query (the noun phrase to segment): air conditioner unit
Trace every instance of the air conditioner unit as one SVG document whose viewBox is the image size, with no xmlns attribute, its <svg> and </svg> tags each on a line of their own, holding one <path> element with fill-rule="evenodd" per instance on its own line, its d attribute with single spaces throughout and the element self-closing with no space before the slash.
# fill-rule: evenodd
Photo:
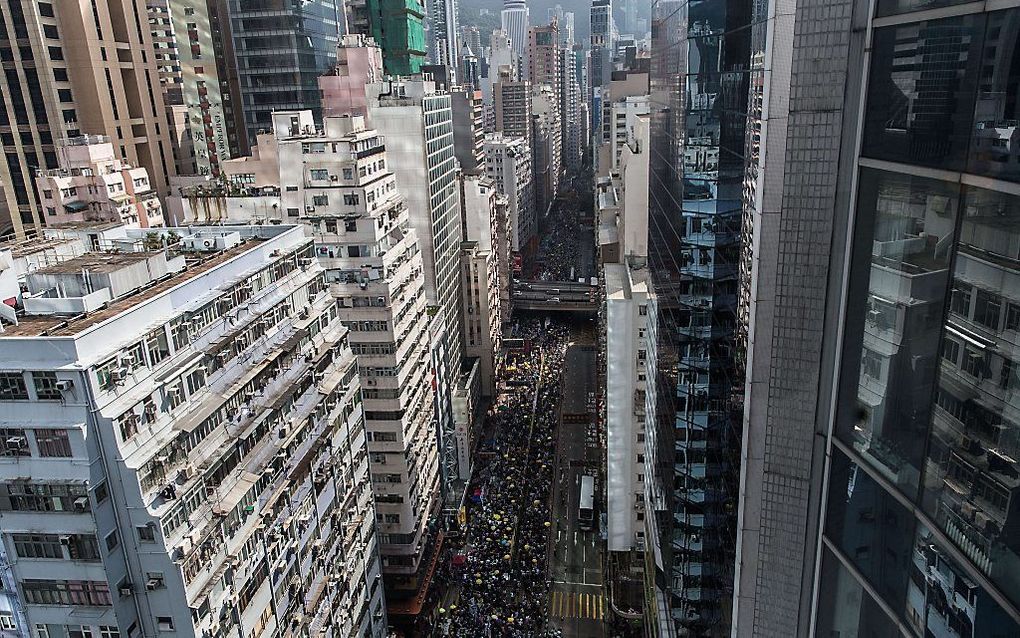
<svg viewBox="0 0 1020 638">
<path fill-rule="evenodd" d="M 89 502 L 87 497 L 79 497 L 74 500 L 73 505 L 75 511 L 81 513 L 87 511 Z"/>
<path fill-rule="evenodd" d="M 72 539 L 71 536 L 67 535 L 62 535 L 60 536 L 59 537 L 59 543 L 64 546 L 66 546 L 70 545 Z"/>
<path fill-rule="evenodd" d="M 13 436 L 15 437 L 10 437 L 5 440 L 5 446 L 9 449 L 22 449 L 27 445 L 27 441 L 26 437 L 22 436 Z"/>
<path fill-rule="evenodd" d="M 120 363 L 125 366 L 129 366 L 136 362 L 135 356 L 131 354 L 125 354 L 120 357 Z"/>
<path fill-rule="evenodd" d="M 120 586 L 118 590 L 120 596 L 129 596 L 133 594 L 133 586 L 129 583 Z"/>
<path fill-rule="evenodd" d="M 310 205 L 305 207 L 305 212 L 306 212 L 310 213 L 315 211 L 315 207 Z"/>
<path fill-rule="evenodd" d="M 73 386 L 73 381 L 68 379 L 61 379 L 56 382 L 55 386 L 57 390 L 62 392 L 71 390 Z"/>
<path fill-rule="evenodd" d="M 110 378 L 113 382 L 118 383 L 122 383 L 126 380 L 130 373 L 129 369 L 125 367 L 121 368 L 115 368 L 110 371 Z"/>
<path fill-rule="evenodd" d="M 146 583 L 146 590 L 153 591 L 164 587 L 164 580 L 161 578 L 150 578 Z"/>
</svg>

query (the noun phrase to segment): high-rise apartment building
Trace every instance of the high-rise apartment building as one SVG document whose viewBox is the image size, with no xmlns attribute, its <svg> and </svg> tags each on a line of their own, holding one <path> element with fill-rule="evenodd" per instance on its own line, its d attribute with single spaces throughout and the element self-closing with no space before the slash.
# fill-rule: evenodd
<svg viewBox="0 0 1020 638">
<path fill-rule="evenodd" d="M 78 222 L 117 222 L 131 228 L 164 226 L 163 209 L 145 168 L 130 166 L 116 156 L 109 138 L 98 136 L 83 136 L 66 140 L 57 145 L 59 168 L 36 171 L 35 184 L 40 194 L 47 226 Z"/>
<path fill-rule="evenodd" d="M 366 36 L 360 34 L 344 35 L 341 45 L 338 49 L 336 66 L 329 74 L 319 77 L 318 83 L 322 96 L 323 111 L 325 116 L 356 115 L 367 116 L 366 86 L 382 80 L 384 76 L 384 62 L 382 49 Z"/>
<path fill-rule="evenodd" d="M 557 92 L 548 85 L 535 85 L 532 91 L 532 106 L 531 147 L 532 151 L 536 206 L 540 217 L 548 212 L 558 194 L 562 177 L 562 150 L 560 106 Z"/>
<path fill-rule="evenodd" d="M 179 175 L 219 175 L 219 162 L 231 156 L 230 129 L 233 123 L 224 112 L 224 103 L 231 103 L 231 95 L 222 91 L 229 85 L 219 77 L 217 59 L 225 54 L 216 47 L 223 41 L 213 31 L 215 14 L 207 2 L 180 3 L 169 0 L 148 0 L 148 14 L 163 93 L 176 170 Z"/>
<path fill-rule="evenodd" d="M 370 125 L 391 141 L 388 151 L 388 162 L 406 199 L 412 228 L 416 231 L 423 258 L 426 297 L 434 315 L 434 352 L 437 364 L 437 411 L 440 445 L 440 464 L 445 496 L 452 498 L 461 485 L 456 455 L 457 447 L 452 415 L 452 398 L 461 366 L 462 349 L 460 339 L 460 246 L 462 239 L 459 191 L 455 153 L 451 96 L 427 79 L 401 79 L 373 84 L 368 87 Z"/>
<path fill-rule="evenodd" d="M 360 382 L 339 307 L 316 260 L 313 243 L 298 226 L 228 226 L 125 230 L 95 251 L 28 273 L 26 295 L 16 324 L 4 322 L 0 336 L 0 401 L 7 416 L 2 444 L 8 461 L 0 475 L 0 508 L 3 512 L 4 625 L 26 635 L 245 635 L 268 631 L 382 636 L 385 627 Z"/>
<path fill-rule="evenodd" d="M 760 635 L 1003 636 L 1020 633 L 1020 585 L 1016 578 L 1017 423 L 1012 413 L 1017 329 L 1017 252 L 1010 247 L 1019 235 L 1015 151 L 1017 51 L 1020 15 L 1016 8 L 929 5 L 883 0 L 875 4 L 850 1 L 797 3 L 796 11 L 780 18 L 763 4 L 752 16 L 764 38 L 753 40 L 745 211 L 747 288 L 741 292 L 748 330 L 743 490 L 733 620 L 735 633 Z"/>
<path fill-rule="evenodd" d="M 532 139 L 532 93 L 530 81 L 514 79 L 512 69 L 505 67 L 501 67 L 498 73 L 498 79 L 493 85 L 493 91 L 495 126 L 495 131 L 509 137 L 519 137 L 529 141 Z"/>
<path fill-rule="evenodd" d="M 319 76 L 329 73 L 336 63 L 338 45 L 343 31 L 344 5 L 340 0 L 306 0 L 299 3 L 254 3 L 241 0 L 228 0 L 230 24 L 246 133 L 245 149 L 254 143 L 260 130 L 271 130 L 273 111 L 311 109 L 316 120 L 321 119 L 322 109 L 317 81 Z M 351 31 L 359 33 L 356 20 L 350 20 Z"/>
<path fill-rule="evenodd" d="M 529 22 L 529 9 L 525 0 L 504 0 L 501 16 L 501 29 L 510 40 L 512 50 L 516 57 L 515 62 L 519 68 L 523 67 L 526 63 Z"/>
<path fill-rule="evenodd" d="M 496 391 L 496 356 L 501 351 L 503 324 L 509 321 L 509 232 L 508 199 L 500 193 L 491 179 L 481 174 L 464 174 L 461 179 L 462 221 L 464 233 L 461 262 L 463 303 L 462 334 L 465 356 L 479 360 L 482 395 L 493 397 Z"/>
<path fill-rule="evenodd" d="M 509 243 L 511 252 L 518 254 L 535 249 L 537 242 L 537 211 L 535 200 L 533 170 L 531 148 L 528 141 L 520 137 L 508 137 L 498 133 L 486 135 L 484 140 L 485 174 L 493 181 L 500 193 L 507 197 L 509 204 Z"/>
<path fill-rule="evenodd" d="M 645 477 L 650 468 L 646 464 L 646 386 L 655 380 L 648 377 L 648 331 L 649 287 L 647 261 L 648 215 L 649 121 L 647 115 L 636 120 L 618 167 L 597 177 L 597 190 L 599 258 L 604 294 L 604 321 L 606 374 L 605 383 L 606 462 L 607 510 L 607 576 L 612 582 L 613 604 L 620 609 L 640 609 L 645 548 Z"/>
<path fill-rule="evenodd" d="M 467 87 L 451 87 L 450 91 L 453 120 L 454 144 L 455 155 L 462 170 L 467 173 L 476 173 L 484 171 L 484 159 L 483 144 L 485 135 L 484 126 L 484 111 L 482 91 Z"/>
<path fill-rule="evenodd" d="M 559 24 L 554 20 L 550 25 L 530 27 L 529 31 L 528 52 L 528 75 L 532 88 L 532 109 L 536 124 L 533 128 L 535 162 L 541 167 L 536 173 L 544 187 L 538 190 L 541 199 L 540 210 L 544 210 L 558 192 L 563 169 L 564 115 L 564 47 L 560 41 Z M 542 144 L 548 144 L 548 149 L 543 149 Z"/>
<path fill-rule="evenodd" d="M 88 134 L 109 136 L 118 155 L 131 165 L 146 169 L 158 194 L 165 196 L 174 167 L 152 38 L 144 0 L 112 0 L 94 5 L 84 0 L 48 1 L 11 0 L 0 5 L 0 56 L 4 60 L 5 86 L 0 106 L 0 142 L 5 160 L 0 165 L 0 234 L 11 231 L 20 236 L 43 223 L 42 202 L 33 185 L 36 169 L 58 169 L 56 144 L 62 139 Z"/>
<path fill-rule="evenodd" d="M 275 112 L 273 132 L 260 135 L 252 156 L 223 163 L 229 183 L 276 191 L 287 218 L 298 217 L 311 231 L 332 294 L 339 299 L 340 319 L 351 331 L 350 345 L 357 358 L 364 387 L 365 419 L 377 507 L 382 568 L 391 602 L 414 597 L 426 578 L 434 543 L 427 530 L 438 503 L 437 447 L 433 426 L 433 378 L 429 347 L 429 322 L 425 309 L 422 259 L 414 230 L 409 225 L 406 206 L 390 169 L 384 140 L 376 131 L 365 128 L 364 116 L 327 117 L 319 128 L 309 111 Z"/>
<path fill-rule="evenodd" d="M 652 47 L 649 217 L 649 265 L 653 296 L 649 311 L 650 377 L 657 381 L 647 395 L 654 418 L 648 428 L 646 464 L 654 470 L 647 475 L 648 543 L 651 555 L 647 577 L 656 594 L 646 604 L 648 635 L 727 632 L 734 569 L 741 440 L 741 404 L 738 392 L 744 385 L 735 356 L 738 278 L 740 254 L 745 118 L 723 116 L 732 109 L 742 111 L 749 95 L 747 78 L 750 5 L 743 0 L 715 0 L 704 3 L 659 2 L 654 8 L 658 23 Z"/>
</svg>

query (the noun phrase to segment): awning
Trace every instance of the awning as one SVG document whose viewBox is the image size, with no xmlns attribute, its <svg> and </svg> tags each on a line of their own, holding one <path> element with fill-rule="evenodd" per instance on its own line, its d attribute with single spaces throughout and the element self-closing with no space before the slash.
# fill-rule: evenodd
<svg viewBox="0 0 1020 638">
<path fill-rule="evenodd" d="M 73 201 L 71 202 L 65 203 L 64 207 L 67 212 L 74 213 L 80 212 L 88 207 L 88 203 L 81 201 Z"/>
<path fill-rule="evenodd" d="M 243 470 L 238 481 L 214 507 L 216 513 L 224 515 L 229 514 L 244 496 L 257 481 L 259 477 L 252 473 Z"/>
</svg>

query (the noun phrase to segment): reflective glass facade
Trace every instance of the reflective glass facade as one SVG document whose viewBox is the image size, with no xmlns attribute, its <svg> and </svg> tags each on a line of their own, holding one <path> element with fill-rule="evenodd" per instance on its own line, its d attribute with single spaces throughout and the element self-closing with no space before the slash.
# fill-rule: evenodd
<svg viewBox="0 0 1020 638">
<path fill-rule="evenodd" d="M 344 7 L 340 0 L 230 0 L 228 5 L 245 125 L 249 141 L 254 143 L 257 131 L 271 129 L 271 113 L 275 110 L 311 109 L 317 122 L 321 117 L 321 110 L 318 77 L 330 71 L 335 64 Z"/>
<path fill-rule="evenodd" d="M 651 333 L 654 337 L 654 427 L 648 438 L 654 471 L 649 477 L 648 499 L 656 513 L 648 534 L 656 567 L 658 598 L 666 609 L 648 609 L 653 634 L 726 632 L 732 586 L 741 434 L 739 391 L 742 381 L 734 353 L 748 90 L 751 3 L 743 0 L 659 1 L 653 5 L 653 39 L 651 68 L 652 134 L 649 205 L 649 248 L 654 294 Z"/>
<path fill-rule="evenodd" d="M 818 590 L 817 635 L 1012 636 L 1020 635 L 1020 344 L 1020 139 L 1020 8 L 981 13 L 981 4 L 912 16 L 911 12 L 961 3 L 878 0 L 877 15 L 896 17 L 875 29 L 865 87 L 862 146 L 859 158 L 845 329 Z"/>
</svg>

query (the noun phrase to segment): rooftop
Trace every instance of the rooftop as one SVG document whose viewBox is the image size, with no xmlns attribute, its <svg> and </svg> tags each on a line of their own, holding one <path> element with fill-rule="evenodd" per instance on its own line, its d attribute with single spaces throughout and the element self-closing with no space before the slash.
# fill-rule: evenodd
<svg viewBox="0 0 1020 638">
<path fill-rule="evenodd" d="M 151 256 L 151 252 L 113 252 L 109 253 L 91 252 L 74 258 L 36 270 L 33 274 L 41 275 L 52 274 L 74 274 L 84 270 L 93 273 L 107 273 L 114 272 L 126 265 L 145 260 Z"/>
<path fill-rule="evenodd" d="M 252 248 L 252 242 L 261 242 L 266 240 L 250 236 L 246 241 L 232 248 L 212 255 L 200 261 L 193 261 L 187 265 L 186 269 L 176 274 L 170 274 L 132 293 L 111 302 L 104 309 L 68 318 L 46 315 L 28 315 L 20 318 L 18 325 L 5 325 L 0 337 L 35 337 L 48 336 L 73 337 L 84 331 L 161 294 L 222 264 Z M 134 262 L 152 255 L 144 252 L 132 254 L 118 254 L 112 256 L 132 258 Z M 68 261 L 57 266 L 62 269 L 69 268 Z M 95 253 L 86 255 L 79 259 L 96 257 Z M 120 266 L 130 262 L 121 261 Z"/>
<path fill-rule="evenodd" d="M 0 250 L 10 250 L 15 259 L 24 257 L 76 241 L 70 238 L 53 238 L 39 237 L 20 241 L 0 242 Z"/>
</svg>

